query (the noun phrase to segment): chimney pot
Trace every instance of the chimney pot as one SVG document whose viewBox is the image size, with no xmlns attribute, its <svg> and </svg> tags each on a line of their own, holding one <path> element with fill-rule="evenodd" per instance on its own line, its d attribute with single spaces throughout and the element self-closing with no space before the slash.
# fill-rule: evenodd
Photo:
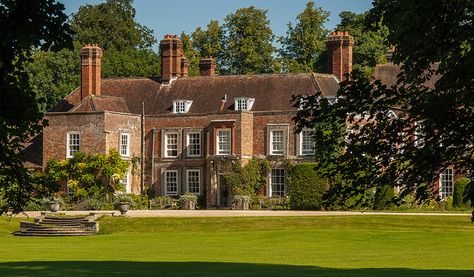
<svg viewBox="0 0 474 277">
<path fill-rule="evenodd" d="M 211 57 L 204 57 L 206 58 L 202 58 L 199 63 L 200 72 L 200 76 L 210 76 L 215 75 L 216 64 L 215 59 L 214 59 Z"/>
<path fill-rule="evenodd" d="M 183 55 L 183 46 L 180 38 L 176 35 L 167 34 L 164 38 L 160 43 L 161 55 L 161 79 L 164 81 L 168 81 L 174 78 L 183 76 L 187 75 L 188 65 L 184 64 Z"/>
<path fill-rule="evenodd" d="M 354 41 L 347 31 L 342 32 L 340 31 L 336 31 L 334 36 L 330 37 L 327 43 L 328 48 L 329 52 L 329 61 L 330 73 L 337 77 L 341 81 L 345 79 L 345 74 L 352 72 L 352 46 L 354 45 Z"/>
<path fill-rule="evenodd" d="M 81 49 L 81 100 L 91 95 L 101 95 L 101 61 L 103 53 L 102 49 L 96 44 L 86 44 L 86 46 Z"/>
</svg>

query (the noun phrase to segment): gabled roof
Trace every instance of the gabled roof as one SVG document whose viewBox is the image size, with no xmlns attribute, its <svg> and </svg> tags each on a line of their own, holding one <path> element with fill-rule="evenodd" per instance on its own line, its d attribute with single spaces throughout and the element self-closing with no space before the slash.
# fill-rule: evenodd
<svg viewBox="0 0 474 277">
<path fill-rule="evenodd" d="M 145 103 L 145 114 L 164 114 L 171 113 L 173 100 L 181 99 L 194 100 L 189 113 L 208 113 L 220 111 L 223 98 L 228 97 L 224 110 L 233 110 L 234 98 L 241 97 L 251 97 L 256 99 L 252 111 L 285 111 L 297 109 L 291 101 L 293 95 L 304 94 L 312 94 L 319 91 L 326 96 L 334 96 L 339 88 L 338 82 L 334 76 L 329 74 L 302 73 L 296 74 L 283 74 L 241 75 L 229 76 L 207 76 L 178 78 L 169 85 L 162 85 L 159 80 L 147 78 L 123 79 L 102 79 L 102 96 L 109 96 L 123 98 L 130 113 L 141 114 L 142 107 L 141 102 Z M 75 111 L 91 109 L 92 103 L 80 103 L 80 88 L 77 88 L 61 102 L 55 111 Z M 103 110 L 110 110 L 110 108 L 103 106 Z M 104 100 L 104 105 L 108 104 Z"/>
<path fill-rule="evenodd" d="M 120 97 L 108 96 L 101 95 L 99 96 L 92 95 L 84 99 L 77 105 L 74 108 L 70 110 L 71 112 L 88 111 L 108 111 L 128 113 L 130 112 L 124 99 Z"/>
</svg>

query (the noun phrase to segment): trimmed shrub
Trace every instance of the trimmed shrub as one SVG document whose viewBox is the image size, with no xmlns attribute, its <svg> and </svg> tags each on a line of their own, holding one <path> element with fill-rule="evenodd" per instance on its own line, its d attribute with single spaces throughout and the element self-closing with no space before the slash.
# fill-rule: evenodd
<svg viewBox="0 0 474 277">
<path fill-rule="evenodd" d="M 149 202 L 148 195 L 144 194 L 134 195 L 136 194 L 130 194 L 132 201 L 131 209 L 136 210 L 147 210 L 149 207 Z"/>
<path fill-rule="evenodd" d="M 316 163 L 303 163 L 294 166 L 289 171 L 288 177 L 289 189 L 289 205 L 291 209 L 306 210 L 318 210 L 322 208 L 322 198 L 328 187 L 328 181 L 318 175 L 315 169 Z"/>
<path fill-rule="evenodd" d="M 466 189 L 470 182 L 469 178 L 463 177 L 456 181 L 454 185 L 453 202 L 453 207 L 465 207 L 468 200 L 468 197 L 466 197 Z"/>
<path fill-rule="evenodd" d="M 377 210 L 387 209 L 391 208 L 392 205 L 393 207 L 394 190 L 392 186 L 390 185 L 383 185 L 385 186 L 380 186 L 376 188 L 374 199 L 374 204 L 373 208 Z"/>
</svg>

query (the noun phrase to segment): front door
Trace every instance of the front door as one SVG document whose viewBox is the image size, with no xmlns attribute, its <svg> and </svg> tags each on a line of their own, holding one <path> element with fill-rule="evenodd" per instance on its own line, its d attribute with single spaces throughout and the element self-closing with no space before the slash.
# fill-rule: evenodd
<svg viewBox="0 0 474 277">
<path fill-rule="evenodd" d="M 231 193 L 229 188 L 225 182 L 224 176 L 223 175 L 219 175 L 218 178 L 218 199 L 217 203 L 219 207 L 230 207 L 230 202 Z"/>
</svg>

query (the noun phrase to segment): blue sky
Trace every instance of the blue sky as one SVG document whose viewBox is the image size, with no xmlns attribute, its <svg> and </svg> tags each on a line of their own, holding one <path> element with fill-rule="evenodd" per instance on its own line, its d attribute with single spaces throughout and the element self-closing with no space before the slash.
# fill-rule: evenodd
<svg viewBox="0 0 474 277">
<path fill-rule="evenodd" d="M 134 6 L 136 10 L 136 19 L 139 23 L 152 29 L 158 41 L 166 34 L 179 34 L 183 31 L 190 33 L 198 26 L 205 27 L 211 19 L 222 21 L 225 16 L 236 11 L 238 8 L 251 6 L 252 5 L 258 8 L 268 10 L 267 16 L 270 21 L 273 32 L 279 36 L 284 35 L 287 29 L 288 22 L 294 22 L 297 15 L 304 10 L 307 0 L 179 0 L 175 1 L 149 0 L 134 0 Z M 372 0 L 314 0 L 315 4 L 332 13 L 325 28 L 332 29 L 339 23 L 339 12 L 348 10 L 359 13 L 369 10 L 372 5 Z M 95 4 L 105 1 L 95 0 L 58 0 L 64 4 L 68 15 L 77 12 L 80 6 L 86 4 Z"/>
</svg>

